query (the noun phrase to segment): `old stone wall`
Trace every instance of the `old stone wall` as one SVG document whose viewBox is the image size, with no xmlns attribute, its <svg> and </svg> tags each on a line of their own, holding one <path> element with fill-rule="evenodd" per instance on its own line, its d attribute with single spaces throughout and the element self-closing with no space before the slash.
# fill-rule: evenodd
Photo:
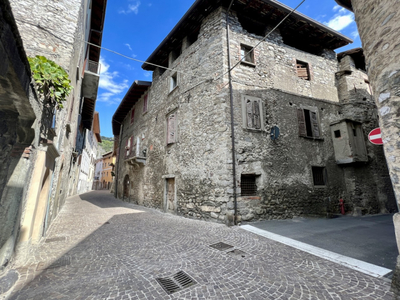
<svg viewBox="0 0 400 300">
<path fill-rule="evenodd" d="M 364 132 L 377 121 L 370 99 L 361 105 L 352 97 L 341 103 L 339 95 L 337 78 L 338 64 L 334 51 L 326 50 L 319 56 L 284 45 L 278 31 L 256 49 L 253 60 L 238 65 L 232 72 L 234 95 L 234 114 L 239 220 L 248 221 L 260 219 L 289 218 L 299 215 L 323 215 L 339 212 L 339 198 L 344 197 L 348 212 L 361 205 L 367 213 L 381 212 L 388 202 L 382 195 L 387 187 L 380 177 L 384 172 L 375 173 L 379 168 L 377 162 L 381 157 L 372 150 L 370 160 L 362 165 L 340 166 L 336 164 L 330 125 L 334 122 L 344 119 L 344 110 L 359 113 L 359 122 L 366 122 Z M 170 56 L 170 67 L 177 71 L 155 69 L 153 82 L 147 93 L 148 111 L 143 113 L 144 94 L 135 106 L 134 121 L 131 125 L 131 111 L 127 113 L 120 135 L 118 177 L 118 197 L 144 205 L 155 207 L 190 217 L 222 221 L 234 213 L 232 170 L 229 93 L 227 77 L 227 42 L 224 10 L 220 9 L 209 15 L 202 24 L 198 40 L 183 51 L 178 58 Z M 231 29 L 230 40 L 232 66 L 240 59 L 242 46 L 250 48 L 256 45 L 262 37 L 245 31 L 233 12 L 230 18 Z M 319 125 L 319 137 L 299 136 L 298 109 L 316 114 Z M 245 97 L 258 101 L 261 121 L 260 128 L 247 128 Z M 136 147 L 139 142 L 139 156 L 146 150 L 145 165 L 134 159 L 124 161 L 127 142 L 132 135 Z M 253 195 L 242 196 L 241 175 L 254 176 L 257 189 Z M 167 146 L 168 120 L 173 113 L 176 125 L 175 142 Z M 316 185 L 313 178 L 313 166 L 323 170 L 324 184 Z M 297 67 L 299 63 L 307 65 L 309 78 L 303 79 L 298 74 Z M 278 140 L 271 141 L 270 131 L 273 126 L 279 126 L 280 134 Z M 345 84 L 349 85 L 366 75 L 356 73 L 354 79 L 344 78 Z M 171 77 L 177 80 L 177 86 L 170 91 Z M 350 93 L 343 85 L 343 94 Z M 371 184 L 375 179 L 379 184 Z M 353 107 L 348 110 L 344 105 Z M 127 188 L 124 193 L 124 182 Z"/>
<path fill-rule="evenodd" d="M 70 182 L 77 184 L 76 164 L 72 156 L 72 152 L 75 147 L 77 123 L 79 112 L 79 103 L 81 91 L 81 72 L 83 64 L 85 47 L 84 43 L 87 1 L 83 0 L 69 1 L 51 1 L 11 0 L 11 5 L 28 56 L 42 55 L 54 61 L 66 70 L 69 75 L 73 89 L 72 93 L 64 103 L 64 108 L 55 112 L 56 119 L 55 128 L 49 131 L 49 126 L 52 122 L 53 114 L 44 107 L 42 101 L 30 100 L 37 119 L 35 126 L 35 138 L 31 145 L 34 150 L 47 151 L 52 148 L 52 162 L 40 166 L 44 170 L 50 168 L 51 180 L 49 195 L 46 199 L 43 223 L 46 231 L 62 206 L 68 194 Z M 32 178 L 26 185 L 31 189 L 38 178 Z M 51 141 L 52 146 L 47 146 L 47 141 L 43 143 L 43 139 Z M 24 211 L 22 218 L 29 218 Z M 32 202 L 39 201 L 38 199 L 27 199 Z M 35 207 L 38 203 L 30 203 Z"/>
<path fill-rule="evenodd" d="M 231 177 L 230 173 L 231 161 L 229 149 L 229 120 L 226 116 L 228 109 L 228 97 L 226 86 L 221 84 L 221 79 L 207 84 L 206 80 L 221 74 L 223 62 L 221 58 L 224 54 L 223 41 L 223 16 L 221 10 L 217 10 L 207 17 L 200 29 L 198 40 L 184 50 L 171 66 L 177 70 L 178 86 L 170 92 L 170 78 L 176 73 L 168 70 L 161 74 L 159 69 L 153 73 L 153 84 L 149 93 L 147 113 L 143 113 L 143 97 L 135 106 L 134 124 L 130 124 L 131 111 L 128 113 L 123 125 L 119 155 L 120 161 L 123 161 L 126 141 L 133 133 L 134 138 L 140 137 L 141 150 L 147 149 L 146 166 L 131 166 L 127 163 L 119 163 L 118 186 L 118 196 L 122 199 L 124 178 L 128 173 L 130 180 L 130 200 L 146 205 L 165 209 L 164 200 L 167 178 L 174 178 L 176 191 L 175 206 L 173 212 L 199 218 L 210 218 L 213 211 L 221 212 L 223 203 L 228 201 L 227 191 L 231 186 Z M 172 114 L 176 114 L 176 142 L 167 146 L 167 119 Z M 213 213 L 212 218 L 219 217 Z"/>
<path fill-rule="evenodd" d="M 35 153 L 30 146 L 34 136 L 34 132 L 31 127 L 35 119 L 35 115 L 30 102 L 30 98 L 35 101 L 34 89 L 30 84 L 30 70 L 26 55 L 23 48 L 21 39 L 8 1 L 0 1 L 0 55 L 1 59 L 0 66 L 0 157 L 0 218 L 1 222 L 0 231 L 0 273 L 9 262 L 15 247 L 23 203 L 23 199 L 27 190 L 26 183 L 32 171 L 30 158 L 34 159 Z"/>
</svg>

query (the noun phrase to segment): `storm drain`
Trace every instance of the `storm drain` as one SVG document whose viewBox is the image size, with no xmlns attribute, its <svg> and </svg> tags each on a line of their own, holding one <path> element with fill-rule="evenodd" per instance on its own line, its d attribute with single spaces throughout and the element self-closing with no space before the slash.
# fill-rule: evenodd
<svg viewBox="0 0 400 300">
<path fill-rule="evenodd" d="M 156 278 L 156 280 L 167 293 L 167 294 L 171 294 L 183 289 L 187 288 L 197 283 L 194 279 L 192 279 L 189 275 L 182 271 L 179 271 L 179 272 L 172 276 L 172 278 Z"/>
<path fill-rule="evenodd" d="M 53 262 L 49 267 L 48 265 L 47 269 L 52 269 L 61 267 L 66 266 L 71 264 L 71 258 L 68 256 L 64 256 Z"/>
<path fill-rule="evenodd" d="M 234 249 L 234 250 L 227 252 L 228 254 L 243 257 L 241 258 L 245 258 L 247 254 L 243 251 L 238 249 Z"/>
<path fill-rule="evenodd" d="M 234 247 L 230 245 L 222 242 L 218 242 L 220 243 L 217 243 L 209 246 L 216 249 L 222 251 L 232 248 Z"/>
</svg>

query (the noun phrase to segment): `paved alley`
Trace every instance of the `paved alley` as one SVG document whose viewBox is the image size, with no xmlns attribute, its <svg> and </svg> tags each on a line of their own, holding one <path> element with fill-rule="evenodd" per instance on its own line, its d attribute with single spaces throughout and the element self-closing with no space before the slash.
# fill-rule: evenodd
<svg viewBox="0 0 400 300">
<path fill-rule="evenodd" d="M 2 296 L 11 299 L 197 299 L 336 299 L 392 299 L 389 280 L 385 278 L 375 278 L 246 231 L 238 227 L 229 228 L 224 225 L 187 219 L 116 200 L 108 191 L 95 191 L 69 198 L 52 226 L 46 239 L 26 261 L 16 261 L 14 267 L 21 277 L 10 294 Z"/>
</svg>

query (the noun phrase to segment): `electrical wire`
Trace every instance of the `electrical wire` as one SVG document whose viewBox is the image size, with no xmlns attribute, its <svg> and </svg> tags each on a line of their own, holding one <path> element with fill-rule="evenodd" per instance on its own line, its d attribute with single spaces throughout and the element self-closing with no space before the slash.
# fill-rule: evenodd
<svg viewBox="0 0 400 300">
<path fill-rule="evenodd" d="M 186 75 L 193 75 L 198 77 L 206 79 L 195 85 L 197 86 L 202 83 L 209 81 L 214 81 L 218 80 L 222 78 L 227 74 L 238 66 L 245 58 L 245 56 L 243 57 L 234 65 L 228 71 L 221 75 L 216 78 L 212 78 L 203 76 L 199 76 L 193 73 L 194 72 L 181 71 L 177 69 L 170 68 L 156 64 L 141 60 L 133 58 L 110 49 L 94 44 L 84 40 L 82 40 L 84 43 L 118 55 L 128 59 L 134 61 L 149 65 L 167 70 L 169 70 Z M 252 48 L 248 53 L 252 53 L 255 49 L 271 35 L 282 23 L 302 5 L 306 0 L 302 0 L 299 4 L 286 15 L 274 28 L 265 35 L 263 39 Z"/>
<path fill-rule="evenodd" d="M 196 75 L 194 72 L 181 71 L 177 69 L 170 68 L 152 63 L 133 58 L 110 49 L 94 44 L 84 40 L 81 40 L 85 43 L 91 46 L 93 46 L 103 50 L 105 50 L 123 57 L 128 59 L 134 61 L 142 63 L 160 68 L 167 70 L 176 71 L 174 72 L 180 73 L 186 75 L 193 75 L 197 77 L 205 78 L 208 80 L 212 79 L 211 78 L 203 76 Z"/>
</svg>

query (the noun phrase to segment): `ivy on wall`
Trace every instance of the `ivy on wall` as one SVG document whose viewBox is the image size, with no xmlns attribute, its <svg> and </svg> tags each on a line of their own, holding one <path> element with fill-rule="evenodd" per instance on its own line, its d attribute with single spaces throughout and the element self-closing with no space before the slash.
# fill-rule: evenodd
<svg viewBox="0 0 400 300">
<path fill-rule="evenodd" d="M 27 57 L 31 68 L 33 78 L 37 85 L 39 93 L 47 100 L 56 105 L 58 109 L 63 109 L 63 103 L 66 99 L 72 90 L 71 82 L 67 73 L 64 69 L 54 62 L 50 60 L 43 56 L 38 56 L 34 57 Z"/>
</svg>

